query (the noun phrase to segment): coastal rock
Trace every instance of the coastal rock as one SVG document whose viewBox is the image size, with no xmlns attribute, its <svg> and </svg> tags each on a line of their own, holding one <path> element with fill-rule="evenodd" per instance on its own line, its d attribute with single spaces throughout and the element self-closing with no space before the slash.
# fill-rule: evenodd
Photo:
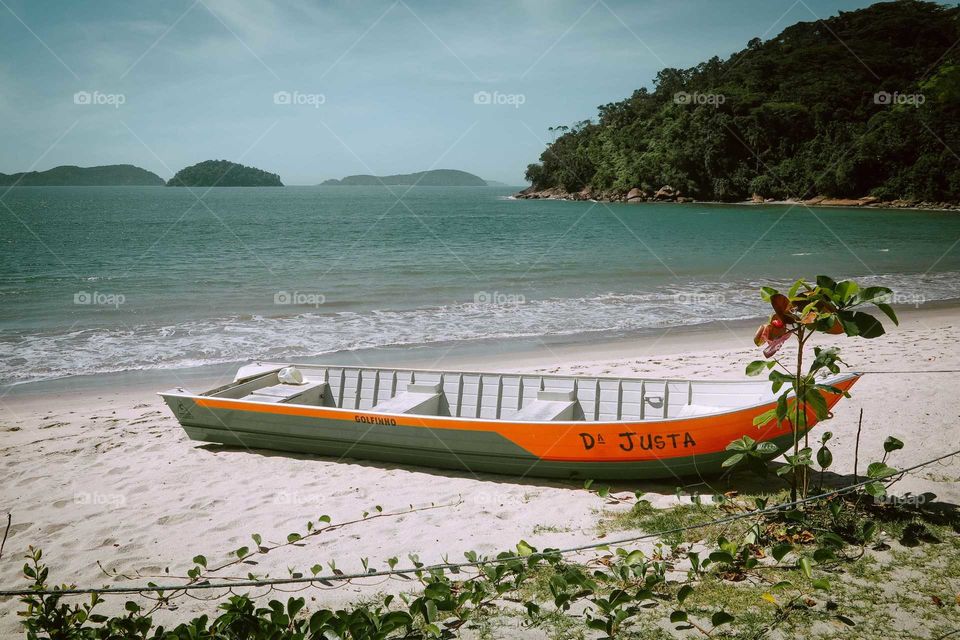
<svg viewBox="0 0 960 640">
<path fill-rule="evenodd" d="M 764 201 L 764 197 L 758 193 L 754 193 L 751 198 L 751 202 L 755 204 L 762 204 Z"/>
<path fill-rule="evenodd" d="M 859 198 L 860 206 L 869 206 L 874 204 L 880 202 L 879 198 L 875 196 L 867 196 Z"/>
<path fill-rule="evenodd" d="M 819 205 L 828 206 L 855 207 L 860 206 L 861 202 L 855 199 L 833 198 L 825 198 L 818 203 Z"/>
<path fill-rule="evenodd" d="M 642 189 L 638 188 L 632 188 L 626 195 L 626 199 L 628 202 L 633 201 L 640 201 L 646 199 L 647 195 Z"/>
<path fill-rule="evenodd" d="M 690 203 L 694 202 L 694 198 L 691 197 L 679 196 L 676 198 L 676 202 L 681 203 Z"/>
<path fill-rule="evenodd" d="M 679 196 L 679 192 L 675 190 L 672 186 L 664 185 L 654 193 L 654 200 L 671 200 L 678 196 Z"/>
<path fill-rule="evenodd" d="M 812 206 L 821 204 L 828 197 L 820 195 L 803 201 L 803 204 Z"/>
</svg>

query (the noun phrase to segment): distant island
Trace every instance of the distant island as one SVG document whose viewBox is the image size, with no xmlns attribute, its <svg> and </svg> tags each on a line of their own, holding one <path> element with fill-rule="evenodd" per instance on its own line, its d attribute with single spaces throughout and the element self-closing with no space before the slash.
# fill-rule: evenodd
<svg viewBox="0 0 960 640">
<path fill-rule="evenodd" d="M 463 171 L 447 169 L 439 169 L 406 174 L 400 174 L 383 176 L 363 175 L 352 175 L 339 180 L 335 179 L 327 180 L 320 184 L 327 186 L 368 186 L 397 185 L 406 186 L 410 185 L 425 186 L 488 186 L 488 182 L 473 174 Z"/>
<path fill-rule="evenodd" d="M 156 174 L 133 165 L 121 164 L 90 167 L 82 167 L 70 165 L 58 166 L 48 170 L 4 174 L 0 173 L 0 186 L 135 186 L 163 186 L 165 181 Z"/>
<path fill-rule="evenodd" d="M 664 68 L 657 74 L 652 91 L 640 87 L 628 99 L 599 106 L 598 118 L 551 128 L 556 138 L 525 172 L 532 187 L 517 197 L 613 201 L 803 201 L 812 205 L 957 208 L 960 197 L 960 103 L 960 50 L 956 46 L 960 7 L 916 0 L 878 3 L 827 19 L 796 23 L 768 41 L 755 38 L 725 60 L 716 56 L 688 69 Z"/>
<path fill-rule="evenodd" d="M 278 187 L 283 187 L 279 175 L 225 160 L 207 160 L 180 170 L 167 182 L 167 186 L 206 187 L 220 186 L 225 187 L 259 187 L 263 186 Z"/>
</svg>

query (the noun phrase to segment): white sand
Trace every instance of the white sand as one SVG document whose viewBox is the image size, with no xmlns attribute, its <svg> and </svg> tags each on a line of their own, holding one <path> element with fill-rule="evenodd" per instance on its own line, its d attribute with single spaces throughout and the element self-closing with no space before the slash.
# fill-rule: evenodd
<svg viewBox="0 0 960 640">
<path fill-rule="evenodd" d="M 29 544 L 43 548 L 54 581 L 98 586 L 110 581 L 98 567 L 155 576 L 169 566 L 172 573 L 183 573 L 198 552 L 221 561 L 258 531 L 266 541 L 280 541 L 322 513 L 341 523 L 379 504 L 388 512 L 432 503 L 456 505 L 355 525 L 264 556 L 258 566 L 238 567 L 229 575 L 263 574 L 286 575 L 288 566 L 304 569 L 334 559 L 342 570 L 360 569 L 359 557 L 369 557 L 374 567 L 385 567 L 384 559 L 416 552 L 424 562 L 460 558 L 463 550 L 491 552 L 510 547 L 522 538 L 538 547 L 575 545 L 596 537 L 597 510 L 607 508 L 604 500 L 572 483 L 472 474 L 212 447 L 189 441 L 152 389 L 139 384 L 119 392 L 76 393 L 67 388 L 49 394 L 9 393 L 0 399 L 3 467 L 0 471 L 0 512 L 11 511 L 13 524 L 0 564 L 0 583 L 5 587 L 23 586 L 22 557 Z M 889 461 L 904 467 L 960 446 L 960 373 L 868 374 L 838 407 L 835 419 L 815 432 L 834 431 L 835 470 L 844 477 L 851 473 L 858 412 L 864 409 L 860 464 L 879 458 L 883 437 L 894 434 L 908 445 Z M 709 332 L 669 331 L 660 337 L 519 355 L 509 362 L 432 358 L 420 364 L 438 367 L 701 378 L 742 378 L 745 363 L 760 356 L 751 343 L 753 324 L 741 324 Z M 842 340 L 845 358 L 854 369 L 869 371 L 960 370 L 960 351 L 955 336 L 960 324 L 960 310 L 945 308 L 908 313 L 901 326 L 879 340 Z M 922 470 L 897 485 L 897 492 L 933 491 L 944 501 L 960 504 L 960 458 Z M 615 491 L 652 493 L 668 504 L 679 481 L 616 484 Z M 330 603 L 373 594 L 391 586 L 349 586 L 328 593 L 312 591 L 306 595 Z M 0 637 L 17 633 L 16 600 L 0 601 Z M 737 479 L 690 486 L 701 493 L 750 488 L 750 483 Z M 180 600 L 176 618 L 210 608 L 199 602 Z"/>
</svg>

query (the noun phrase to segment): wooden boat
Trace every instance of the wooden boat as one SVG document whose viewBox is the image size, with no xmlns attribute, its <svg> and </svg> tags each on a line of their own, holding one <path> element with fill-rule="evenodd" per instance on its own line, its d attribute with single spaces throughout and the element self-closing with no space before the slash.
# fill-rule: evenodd
<svg viewBox="0 0 960 640">
<path fill-rule="evenodd" d="M 240 369 L 234 382 L 197 395 L 178 388 L 161 394 L 190 438 L 200 441 L 256 449 L 268 449 L 521 476 L 608 479 L 639 479 L 713 474 L 720 471 L 729 442 L 744 435 L 776 444 L 780 453 L 792 445 L 791 425 L 773 423 L 758 429 L 751 420 L 775 405 L 768 381 L 696 381 L 347 367 L 319 365 L 295 365 L 304 378 L 302 385 L 280 383 L 281 370 L 291 365 L 257 362 Z M 859 373 L 832 376 L 827 382 L 845 391 L 857 381 Z M 843 396 L 824 393 L 830 408 Z"/>
</svg>

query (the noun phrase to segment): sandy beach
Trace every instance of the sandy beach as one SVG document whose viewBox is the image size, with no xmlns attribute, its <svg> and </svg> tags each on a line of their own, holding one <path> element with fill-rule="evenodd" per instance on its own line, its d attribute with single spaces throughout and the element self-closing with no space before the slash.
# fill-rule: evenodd
<svg viewBox="0 0 960 640">
<path fill-rule="evenodd" d="M 351 525 L 264 556 L 256 567 L 235 567 L 234 575 L 257 574 L 286 575 L 288 567 L 306 568 L 335 559 L 340 570 L 359 569 L 362 556 L 379 568 L 387 558 L 415 553 L 425 562 L 458 557 L 468 548 L 485 554 L 510 547 L 523 538 L 538 547 L 575 545 L 596 538 L 598 511 L 618 508 L 576 483 L 447 472 L 375 463 L 222 448 L 189 441 L 156 394 L 177 376 L 171 372 L 150 376 L 112 376 L 108 385 L 81 378 L 8 387 L 0 401 L 2 508 L 13 516 L 0 565 L 0 583 L 9 588 L 26 584 L 20 573 L 28 544 L 41 547 L 52 568 L 51 580 L 89 586 L 126 582 L 109 578 L 104 570 L 161 581 L 166 569 L 180 575 L 197 553 L 221 562 L 258 532 L 265 541 L 280 541 L 323 513 L 336 522 L 352 521 L 379 504 L 387 513 L 435 504 L 433 509 Z M 851 481 L 858 414 L 864 409 L 860 468 L 881 455 L 883 438 L 893 434 L 907 444 L 890 462 L 901 468 L 947 451 L 960 441 L 960 401 L 955 391 L 960 381 L 960 350 L 952 336 L 960 327 L 960 307 L 902 309 L 902 323 L 877 340 L 842 340 L 843 353 L 851 368 L 867 373 L 825 428 L 834 433 L 834 484 Z M 644 338 L 483 354 L 454 355 L 441 349 L 424 350 L 413 364 L 424 367 L 694 378 L 742 379 L 745 364 L 759 356 L 751 341 L 754 321 L 698 329 L 666 330 Z M 897 485 L 899 493 L 933 491 L 941 501 L 960 503 L 960 458 L 922 469 Z M 743 488 L 749 481 L 736 477 L 722 480 L 627 483 L 612 487 L 615 494 L 642 491 L 656 504 L 672 503 L 677 485 L 705 494 Z M 365 597 L 391 586 L 373 584 L 313 593 L 312 597 L 338 602 Z M 199 391 L 232 378 L 232 366 L 188 378 L 182 383 Z M 0 636 L 9 637 L 19 632 L 15 600 L 0 601 Z M 187 599 L 176 616 L 207 610 L 210 605 Z"/>
</svg>

